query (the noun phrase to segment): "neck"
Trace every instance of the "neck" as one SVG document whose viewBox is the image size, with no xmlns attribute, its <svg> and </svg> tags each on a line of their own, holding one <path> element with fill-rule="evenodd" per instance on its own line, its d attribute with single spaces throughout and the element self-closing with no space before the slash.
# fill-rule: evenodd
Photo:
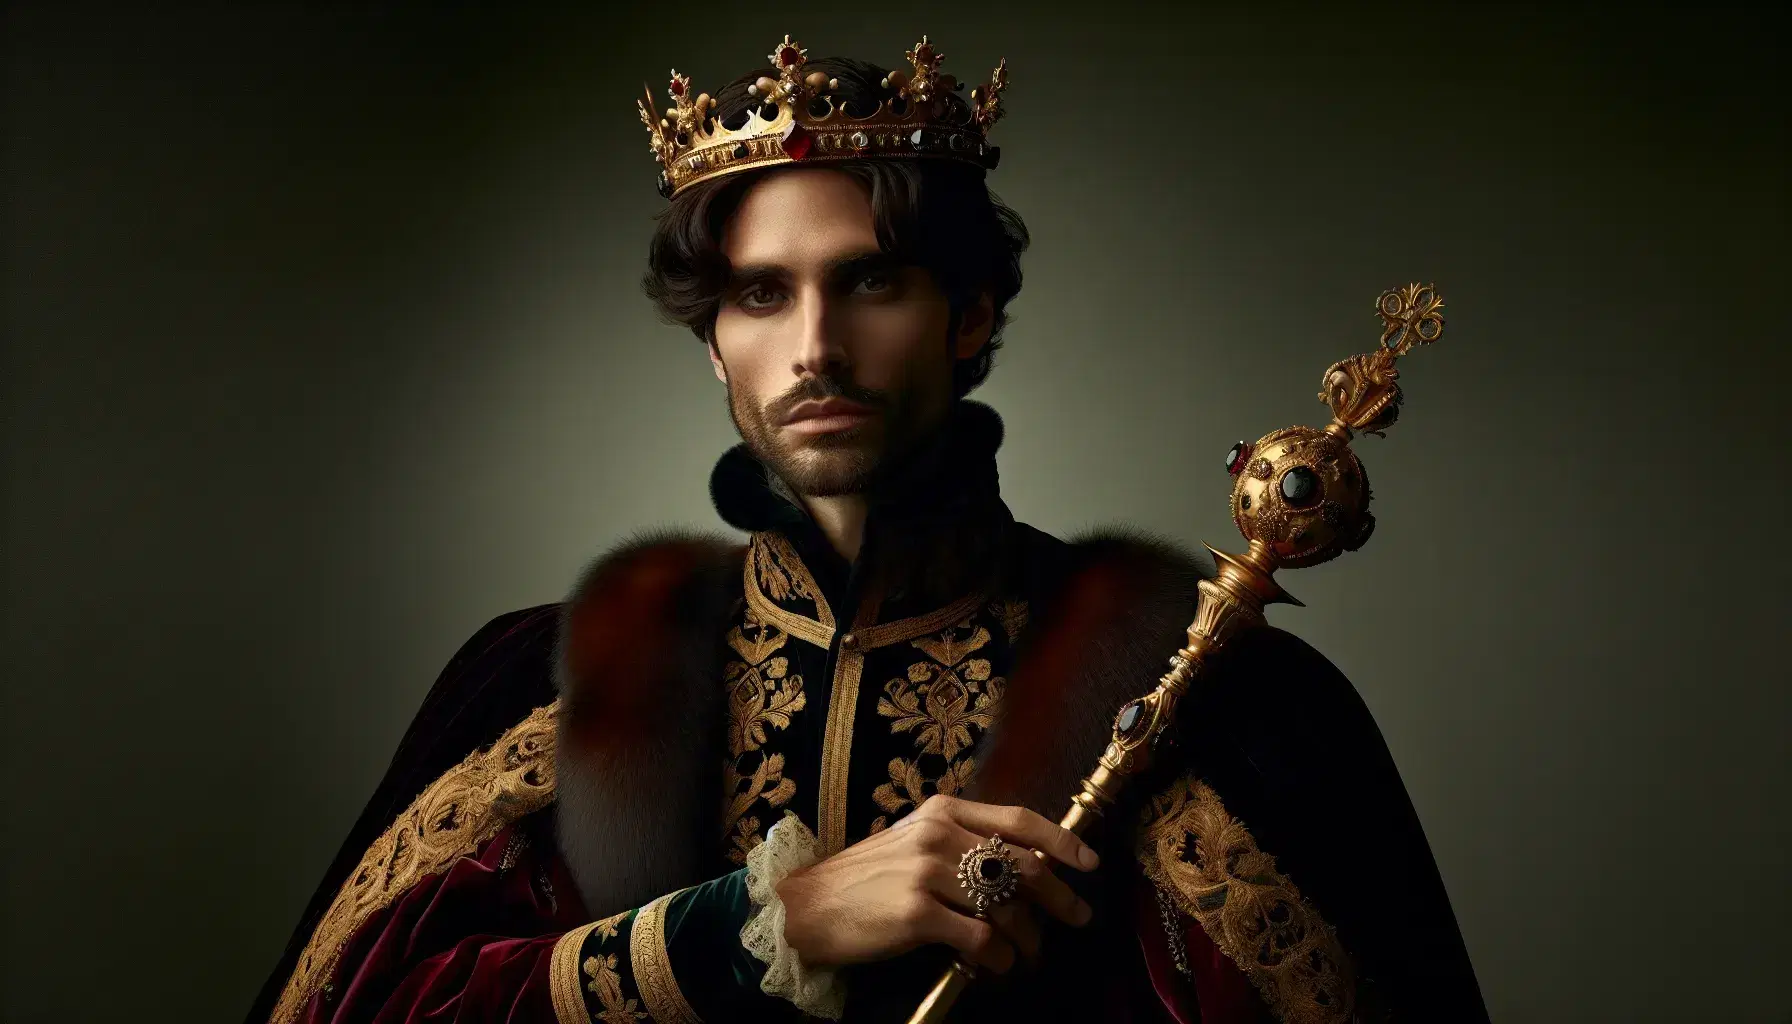
<svg viewBox="0 0 1792 1024">
<path fill-rule="evenodd" d="M 849 564 L 856 561 L 863 542 L 868 506 L 866 498 L 860 493 L 828 497 L 800 496 L 801 503 L 834 550 Z"/>
</svg>

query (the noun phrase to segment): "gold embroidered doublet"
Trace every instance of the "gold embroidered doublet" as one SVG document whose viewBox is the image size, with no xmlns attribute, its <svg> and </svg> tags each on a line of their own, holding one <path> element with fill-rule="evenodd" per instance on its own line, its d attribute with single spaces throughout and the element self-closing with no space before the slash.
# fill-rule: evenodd
<svg viewBox="0 0 1792 1024">
<path fill-rule="evenodd" d="M 861 599 L 850 626 L 842 626 L 821 587 L 787 538 L 770 532 L 753 535 L 743 569 L 744 601 L 726 636 L 727 654 L 722 681 L 729 710 L 729 746 L 724 772 L 723 852 L 739 865 L 783 810 L 792 810 L 815 830 L 824 853 L 831 853 L 889 825 L 934 793 L 956 794 L 975 771 L 975 745 L 999 717 L 1015 646 L 1028 620 L 1025 601 L 972 592 L 939 609 L 906 608 L 871 594 Z"/>
</svg>

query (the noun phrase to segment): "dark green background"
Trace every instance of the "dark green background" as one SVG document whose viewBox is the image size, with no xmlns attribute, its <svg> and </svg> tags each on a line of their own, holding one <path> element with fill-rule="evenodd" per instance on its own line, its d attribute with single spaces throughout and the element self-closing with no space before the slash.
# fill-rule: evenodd
<svg viewBox="0 0 1792 1024">
<path fill-rule="evenodd" d="M 1324 416 L 1313 396 L 1323 367 L 1374 342 L 1373 298 L 1393 283 L 1434 279 L 1449 301 L 1445 340 L 1406 362 L 1407 414 L 1387 440 L 1362 440 L 1381 527 L 1365 551 L 1284 581 L 1309 605 L 1273 616 L 1320 646 L 1350 675 L 1377 716 L 1426 826 L 1495 1018 L 1504 1021 L 1787 1020 L 1788 768 L 1786 393 L 1786 77 L 1768 26 L 1746 11 L 1238 7 L 1172 14 L 1104 2 L 1074 15 L 974 4 L 644 6 L 624 15 L 507 14 L 492 6 L 11 12 L 6 41 L 6 1019 L 230 1021 L 242 1012 L 434 674 L 464 636 L 495 613 L 559 597 L 583 560 L 653 523 L 719 527 L 704 494 L 708 465 L 733 437 L 701 348 L 656 320 L 635 285 L 659 197 L 632 99 L 673 65 L 713 87 L 759 61 L 786 29 L 812 48 L 892 62 L 926 30 L 967 79 L 1006 54 L 1014 76 L 995 185 L 1036 234 L 1007 347 L 981 396 L 1005 415 L 1004 489 L 1018 516 L 1055 533 L 1124 520 L 1193 543 L 1235 544 L 1220 458 L 1231 441 Z"/>
</svg>

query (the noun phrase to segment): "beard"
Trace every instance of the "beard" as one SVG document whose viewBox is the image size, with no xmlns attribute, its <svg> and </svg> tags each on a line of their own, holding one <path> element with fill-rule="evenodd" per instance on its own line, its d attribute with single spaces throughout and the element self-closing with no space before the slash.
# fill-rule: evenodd
<svg viewBox="0 0 1792 1024">
<path fill-rule="evenodd" d="M 797 494 L 806 497 L 830 497 L 866 493 L 890 463 L 907 450 L 924 429 L 920 396 L 912 385 L 886 391 L 857 387 L 850 379 L 831 375 L 808 377 L 788 391 L 761 405 L 729 383 L 727 389 L 730 416 L 748 450 Z M 872 413 L 862 422 L 846 430 L 811 436 L 793 435 L 779 429 L 792 409 L 801 402 L 839 397 L 868 407 Z"/>
</svg>

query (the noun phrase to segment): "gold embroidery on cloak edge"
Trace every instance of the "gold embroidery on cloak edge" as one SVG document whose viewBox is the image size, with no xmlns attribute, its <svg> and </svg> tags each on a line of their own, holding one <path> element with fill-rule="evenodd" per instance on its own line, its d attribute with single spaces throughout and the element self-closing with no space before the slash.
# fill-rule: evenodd
<svg viewBox="0 0 1792 1024">
<path fill-rule="evenodd" d="M 372 917 L 426 876 L 441 873 L 453 860 L 471 853 L 507 825 L 553 802 L 556 702 L 537 709 L 487 749 L 474 752 L 427 787 L 370 846 L 319 921 L 270 1018 L 271 1024 L 290 1024 L 332 974 L 343 946 Z"/>
<path fill-rule="evenodd" d="M 1153 798 L 1145 810 L 1136 853 L 1146 876 L 1173 898 L 1181 912 L 1195 919 L 1213 942 L 1244 971 L 1282 1024 L 1343 1024 L 1351 1019 L 1355 998 L 1351 964 L 1331 928 L 1288 878 L 1277 871 L 1273 856 L 1261 851 L 1245 825 L 1229 813 L 1214 790 L 1203 782 L 1185 775 Z"/>
</svg>

